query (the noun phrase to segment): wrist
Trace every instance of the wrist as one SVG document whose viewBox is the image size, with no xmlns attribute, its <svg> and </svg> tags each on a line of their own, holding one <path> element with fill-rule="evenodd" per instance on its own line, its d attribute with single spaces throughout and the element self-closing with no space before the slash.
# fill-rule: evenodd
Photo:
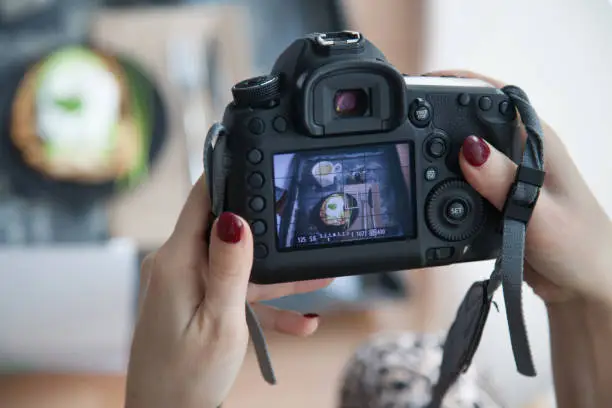
<svg viewBox="0 0 612 408">
<path fill-rule="evenodd" d="M 612 276 L 611 272 L 612 258 L 612 253 L 609 248 L 612 248 L 612 228 L 610 225 L 609 228 L 601 227 L 598 234 L 594 233 L 590 240 L 588 241 L 598 243 L 592 246 L 592 250 L 588 252 L 583 256 L 584 262 L 583 270 L 577 272 L 584 274 L 589 277 L 590 286 L 592 289 L 586 292 L 583 297 L 585 298 L 585 305 L 594 310 L 601 311 L 607 310 L 608 314 L 612 309 Z"/>
<path fill-rule="evenodd" d="M 612 389 L 608 386 L 612 381 L 612 366 L 608 365 L 612 357 L 609 345 L 612 341 L 612 308 L 607 303 L 596 300 L 577 297 L 571 301 L 547 304 L 550 332 L 551 352 L 556 390 L 560 407 L 589 407 L 612 406 Z"/>
</svg>

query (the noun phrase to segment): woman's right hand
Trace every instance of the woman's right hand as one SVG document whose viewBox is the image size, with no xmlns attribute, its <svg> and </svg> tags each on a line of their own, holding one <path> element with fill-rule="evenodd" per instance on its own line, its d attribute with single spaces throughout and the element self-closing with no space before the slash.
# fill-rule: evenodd
<svg viewBox="0 0 612 408">
<path fill-rule="evenodd" d="M 578 295 L 587 300 L 604 302 L 612 309 L 612 223 L 586 184 L 557 134 L 546 124 L 542 123 L 544 131 L 545 182 L 527 229 L 525 260 L 525 280 L 547 304 L 566 301 Z M 478 192 L 501 211 L 510 187 L 514 180 L 517 165 L 477 135 L 466 138 L 460 153 L 460 165 L 466 179 Z M 481 79 L 501 89 L 504 85 L 498 81 L 474 73 L 463 71 L 439 71 L 426 74 L 430 76 L 448 75 Z"/>
</svg>

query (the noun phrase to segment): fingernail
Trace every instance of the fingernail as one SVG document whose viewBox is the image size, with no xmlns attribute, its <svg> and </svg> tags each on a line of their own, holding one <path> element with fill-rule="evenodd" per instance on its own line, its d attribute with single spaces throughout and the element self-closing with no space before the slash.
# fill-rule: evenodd
<svg viewBox="0 0 612 408">
<path fill-rule="evenodd" d="M 311 319 L 318 318 L 319 316 L 318 314 L 314 313 L 310 313 L 302 315 L 306 318 Z"/>
<path fill-rule="evenodd" d="M 243 224 L 240 218 L 239 218 L 234 214 L 230 212 L 224 212 L 218 217 L 217 226 L 217 236 L 223 241 L 227 243 L 237 243 L 242 239 Z"/>
<path fill-rule="evenodd" d="M 463 143 L 463 147 L 462 151 L 465 158 L 469 164 L 475 167 L 480 167 L 486 162 L 490 155 L 490 149 L 487 143 L 482 139 L 476 136 L 471 135 L 466 138 Z"/>
</svg>

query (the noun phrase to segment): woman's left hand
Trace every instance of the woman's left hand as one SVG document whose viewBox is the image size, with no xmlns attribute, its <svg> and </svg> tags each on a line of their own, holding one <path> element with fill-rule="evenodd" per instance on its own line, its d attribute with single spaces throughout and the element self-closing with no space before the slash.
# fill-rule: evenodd
<svg viewBox="0 0 612 408">
<path fill-rule="evenodd" d="M 210 205 L 203 177 L 194 186 L 179 218 L 173 234 L 161 248 L 148 256 L 142 264 L 139 313 L 131 350 L 126 393 L 126 408 L 164 408 L 168 407 L 195 408 L 217 408 L 227 396 L 237 376 L 245 355 L 249 337 L 245 313 L 245 301 L 254 302 L 317 290 L 326 286 L 332 281 L 324 280 L 264 286 L 249 284 L 253 253 L 253 242 L 249 225 L 241 218 L 231 213 L 224 213 L 215 220 L 209 243 L 205 234 L 209 223 Z M 306 336 L 315 332 L 318 325 L 318 317 L 278 309 L 255 303 L 253 307 L 264 328 L 298 336 Z"/>
</svg>

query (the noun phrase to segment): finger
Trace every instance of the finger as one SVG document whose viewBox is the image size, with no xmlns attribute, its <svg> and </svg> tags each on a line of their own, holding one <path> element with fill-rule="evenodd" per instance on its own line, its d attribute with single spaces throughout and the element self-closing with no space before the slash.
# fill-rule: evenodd
<svg viewBox="0 0 612 408">
<path fill-rule="evenodd" d="M 517 168 L 517 165 L 502 153 L 489 144 L 483 139 L 476 136 L 470 136 L 465 139 L 460 152 L 460 157 L 459 161 L 461 169 L 465 178 L 472 187 L 500 211 L 502 210 L 511 186 L 514 181 Z M 541 201 L 547 200 L 547 194 L 540 194 L 533 216 L 533 222 L 537 222 L 536 212 L 539 212 L 542 205 Z"/>
<path fill-rule="evenodd" d="M 333 281 L 333 279 L 321 279 L 319 280 L 315 280 L 285 283 L 270 285 L 265 285 L 249 284 L 248 293 L 248 301 L 251 302 L 261 301 L 275 299 L 290 295 L 311 292 L 322 289 L 330 285 Z"/>
<path fill-rule="evenodd" d="M 204 302 L 206 310 L 216 315 L 229 311 L 239 311 L 243 313 L 246 300 L 247 290 L 252 265 L 253 251 L 252 235 L 247 222 L 240 217 L 232 213 L 227 212 L 220 215 L 214 222 L 210 240 L 208 267 L 204 273 L 205 292 L 204 297 Z"/>
<path fill-rule="evenodd" d="M 464 176 L 470 185 L 492 204 L 497 208 L 501 210 L 505 202 L 507 194 L 512 183 L 513 183 L 517 165 L 483 139 L 476 136 L 468 136 L 464 141 L 460 153 L 460 165 Z"/>
<path fill-rule="evenodd" d="M 303 337 L 311 335 L 317 330 L 319 323 L 319 319 L 317 315 L 311 314 L 303 315 L 294 311 L 282 310 L 266 305 L 255 303 L 252 306 L 262 326 L 266 330 L 271 330 L 290 335 Z"/>
<path fill-rule="evenodd" d="M 204 175 L 202 175 L 194 185 L 179 216 L 173 233 L 171 239 L 178 245 L 197 251 L 201 253 L 203 247 L 200 243 L 204 242 L 206 230 L 208 226 L 210 213 L 210 201 Z"/>
</svg>

